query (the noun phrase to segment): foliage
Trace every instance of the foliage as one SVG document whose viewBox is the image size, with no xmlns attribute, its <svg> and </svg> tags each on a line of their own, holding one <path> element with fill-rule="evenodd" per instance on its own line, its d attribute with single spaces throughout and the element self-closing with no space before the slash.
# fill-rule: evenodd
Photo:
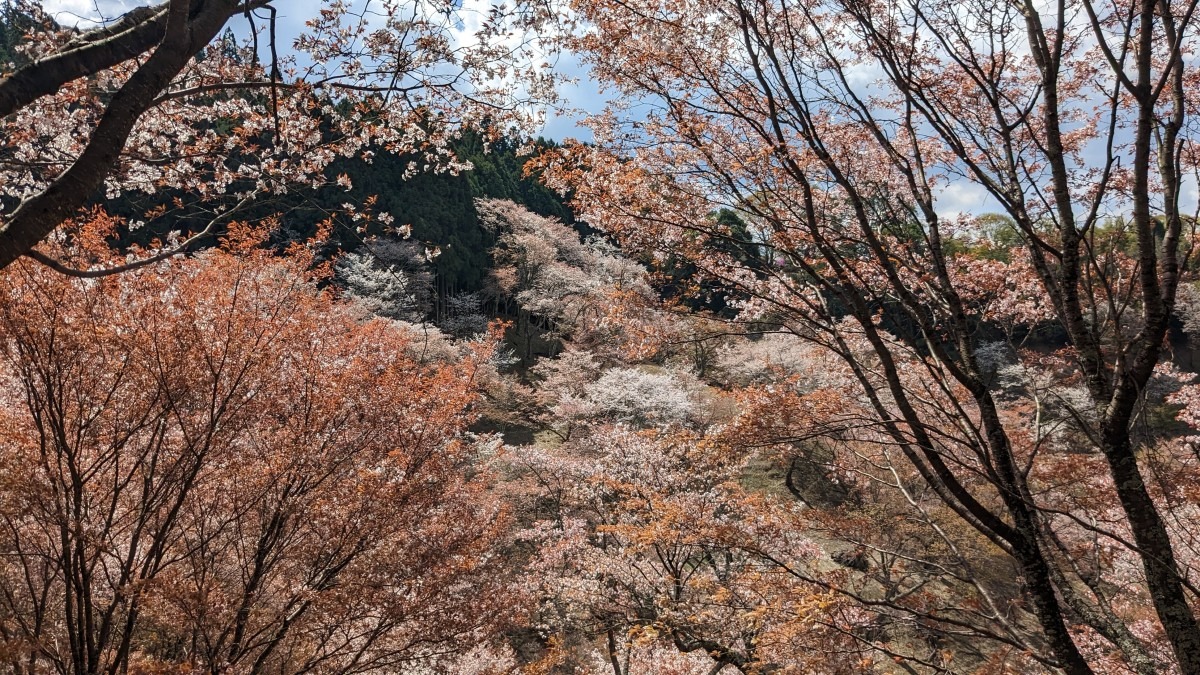
<svg viewBox="0 0 1200 675">
<path fill-rule="evenodd" d="M 534 327 L 540 324 L 552 337 L 571 337 L 577 346 L 617 359 L 645 360 L 655 357 L 674 326 L 664 313 L 657 311 L 659 300 L 644 267 L 622 256 L 617 250 L 596 239 L 582 241 L 579 233 L 561 222 L 534 214 L 512 202 L 500 200 L 479 200 L 478 205 L 485 225 L 495 233 L 497 244 L 493 252 L 494 268 L 490 271 L 487 292 L 495 299 L 515 304 L 516 333 L 525 346 L 523 357 L 531 359 Z"/>
<path fill-rule="evenodd" d="M 453 363 L 422 365 L 407 357 L 410 337 L 385 321 L 362 322 L 306 279 L 310 255 L 275 259 L 261 252 L 210 252 L 189 261 L 163 263 L 95 282 L 75 280 L 25 263 L 9 267 L 0 283 L 4 299 L 0 314 L 4 475 L 0 485 L 0 519 L 4 524 L 0 603 L 4 659 L 13 669 L 41 672 L 154 671 L 394 672 L 411 664 L 436 663 L 481 641 L 511 608 L 491 548 L 506 526 L 505 510 L 487 495 L 487 476 L 472 466 L 476 448 L 463 434 L 478 394 L 473 372 L 490 357 L 491 344 L 479 343 Z"/>
<path fill-rule="evenodd" d="M 65 29 L 33 33 L 20 47 L 26 63 L 0 81 L 4 131 L 0 154 L 0 196 L 8 206 L 0 230 L 0 267 L 29 252 L 36 243 L 99 196 L 170 194 L 129 217 L 132 229 L 166 220 L 209 235 L 220 231 L 220 222 L 259 198 L 259 217 L 276 212 L 262 198 L 325 185 L 349 186 L 346 175 L 328 172 L 339 160 L 369 163 L 377 156 L 396 157 L 402 168 L 388 179 L 408 178 L 422 172 L 455 172 L 468 167 L 455 159 L 449 144 L 467 127 L 490 124 L 519 130 L 532 122 L 525 103 L 552 99 L 552 77 L 531 60 L 537 50 L 533 31 L 545 17 L 539 7 L 496 8 L 466 32 L 458 6 L 435 2 L 389 3 L 377 12 L 362 12 L 343 2 L 325 2 L 287 52 L 275 43 L 275 7 L 269 1 L 181 0 L 155 6 L 136 6 L 113 23 L 83 32 Z M 251 39 L 238 45 L 219 35 L 235 15 L 249 20 Z M 360 223 L 365 199 L 335 209 Z M 258 47 L 271 54 L 264 64 Z"/>
<path fill-rule="evenodd" d="M 910 617 L 937 638 L 921 644 L 883 630 L 862 639 L 908 668 L 940 672 L 947 664 L 937 645 L 955 644 L 956 669 L 1200 674 L 1200 640 L 1189 522 L 1196 504 L 1179 492 L 1194 460 L 1167 427 L 1149 424 L 1173 386 L 1163 376 L 1164 348 L 1180 284 L 1189 282 L 1195 225 L 1179 201 L 1195 162 L 1194 16 L 1192 3 L 1096 0 L 1051 4 L 832 1 L 813 4 L 719 0 L 693 2 L 572 2 L 581 26 L 566 39 L 619 98 L 593 120 L 595 144 L 571 146 L 543 160 L 552 181 L 574 194 L 580 217 L 643 259 L 694 267 L 696 277 L 737 290 L 738 321 L 750 333 L 769 325 L 811 343 L 822 385 L 773 381 L 759 391 L 769 404 L 754 407 L 763 445 L 776 445 L 792 459 L 815 463 L 878 510 L 865 509 L 830 532 L 838 540 L 905 563 L 900 595 L 846 593 L 881 615 Z M 729 229 L 710 217 L 724 207 L 744 213 L 772 264 L 753 265 L 728 248 Z M 952 213 L 948 196 L 972 190 L 994 201 L 1005 222 Z M 897 523 L 902 517 L 923 531 L 914 546 Z M 1029 340 L 1050 323 L 1060 342 Z M 996 585 L 995 568 L 1020 581 L 1017 587 Z"/>
<path fill-rule="evenodd" d="M 754 497 L 735 482 L 743 463 L 714 439 L 688 433 L 638 432 L 620 425 L 602 427 L 550 453 L 525 452 L 516 457 L 536 479 L 545 512 L 526 535 L 541 543 L 541 554 L 534 567 L 548 600 L 541 613 L 548 629 L 606 635 L 608 656 L 617 665 L 644 647 L 671 645 L 683 653 L 705 653 L 714 664 L 732 665 L 743 672 L 861 672 L 863 652 L 837 632 L 868 617 L 845 614 L 834 596 L 807 581 L 807 573 L 817 567 L 820 549 L 801 534 L 795 506 Z M 773 560 L 788 560 L 792 568 L 774 564 Z"/>
<path fill-rule="evenodd" d="M 346 295 L 356 300 L 372 313 L 384 317 L 418 323 L 427 314 L 432 294 L 431 275 L 425 268 L 421 247 L 411 242 L 384 240 L 369 242 L 363 252 L 343 254 L 334 264 L 337 283 L 345 290 Z"/>
</svg>

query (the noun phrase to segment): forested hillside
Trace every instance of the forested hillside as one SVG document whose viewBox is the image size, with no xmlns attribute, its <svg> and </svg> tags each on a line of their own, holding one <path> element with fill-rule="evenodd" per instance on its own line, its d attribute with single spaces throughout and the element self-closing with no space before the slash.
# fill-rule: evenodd
<svg viewBox="0 0 1200 675">
<path fill-rule="evenodd" d="M 1082 0 L 1053 3 L 682 0 L 588 0 L 504 3 L 217 0 L 79 4 L 6 0 L 0 15 L 0 668 L 19 675 L 64 674 L 837 675 L 1200 674 L 1200 267 L 1197 261 L 1196 4 L 1169 0 Z M 586 143 L 537 138 L 546 111 L 562 111 L 563 63 L 582 65 L 608 96 Z"/>
<path fill-rule="evenodd" d="M 447 297 L 480 292 L 491 264 L 489 253 L 494 237 L 482 224 L 474 203 L 477 198 L 499 198 L 512 200 L 542 214 L 574 221 L 563 198 L 540 182 L 536 173 L 527 176 L 523 170 L 529 153 L 556 147 L 550 142 L 538 138 L 518 155 L 522 140 L 505 136 L 484 146 L 483 135 L 472 130 L 452 142 L 450 149 L 463 168 L 436 172 L 413 165 L 425 161 L 417 155 L 399 155 L 383 152 L 370 157 L 335 160 L 323 173 L 328 185 L 316 190 L 299 187 L 249 208 L 247 216 L 281 214 L 272 240 L 278 247 L 313 237 L 322 221 L 330 220 L 330 230 L 325 244 L 327 255 L 368 251 L 372 241 L 385 247 L 388 242 L 407 241 L 433 279 L 430 297 L 422 299 L 435 315 L 445 315 Z M 157 191 L 151 195 L 125 193 L 114 201 L 97 194 L 97 201 L 109 212 L 135 221 L 145 219 L 145 214 L 168 203 L 175 197 L 168 192 Z M 186 219 L 164 219 L 132 232 L 123 232 L 113 243 L 118 246 L 146 245 L 189 223 Z M 371 218 L 337 217 L 344 203 L 358 205 Z M 340 176 L 350 188 L 337 183 Z"/>
</svg>

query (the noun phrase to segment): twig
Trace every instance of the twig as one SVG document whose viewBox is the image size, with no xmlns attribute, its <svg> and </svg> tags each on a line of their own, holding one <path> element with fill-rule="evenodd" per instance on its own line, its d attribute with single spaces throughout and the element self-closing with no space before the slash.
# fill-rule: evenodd
<svg viewBox="0 0 1200 675">
<path fill-rule="evenodd" d="M 157 263 L 185 252 L 190 245 L 210 235 L 217 224 L 245 206 L 254 198 L 250 195 L 228 210 L 215 216 L 203 229 L 176 246 L 149 257 L 113 267 L 97 269 L 79 269 L 70 267 L 51 257 L 34 249 L 27 251 L 25 256 L 58 272 L 69 276 L 81 278 L 99 278 L 126 272 Z"/>
</svg>

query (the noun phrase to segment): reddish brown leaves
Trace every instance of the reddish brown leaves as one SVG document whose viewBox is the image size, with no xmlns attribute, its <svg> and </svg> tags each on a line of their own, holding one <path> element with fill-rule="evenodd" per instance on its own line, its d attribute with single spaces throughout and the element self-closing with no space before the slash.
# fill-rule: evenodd
<svg viewBox="0 0 1200 675">
<path fill-rule="evenodd" d="M 0 521 L 4 526 L 0 613 L 9 663 L 68 664 L 74 672 L 127 665 L 140 670 L 166 669 L 169 664 L 243 673 L 258 668 L 334 672 L 353 667 L 392 670 L 413 659 L 430 659 L 474 642 L 481 628 L 506 616 L 490 549 L 507 520 L 472 463 L 474 446 L 461 436 L 477 395 L 473 372 L 491 353 L 487 344 L 466 352 L 458 364 L 420 365 L 407 356 L 408 337 L 384 321 L 361 323 L 309 282 L 302 263 L 252 252 L 213 254 L 88 283 L 20 264 L 1 278 L 4 479 L 0 485 Z"/>
</svg>

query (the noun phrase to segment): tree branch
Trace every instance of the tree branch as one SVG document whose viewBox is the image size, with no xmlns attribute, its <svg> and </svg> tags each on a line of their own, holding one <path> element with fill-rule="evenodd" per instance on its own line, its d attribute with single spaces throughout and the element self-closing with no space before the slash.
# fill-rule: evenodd
<svg viewBox="0 0 1200 675">
<path fill-rule="evenodd" d="M 197 52 L 211 41 L 240 4 L 238 0 L 171 0 L 164 16 L 165 34 L 157 49 L 114 96 L 85 149 L 78 159 L 43 191 L 22 201 L 0 229 L 0 270 L 26 254 L 42 239 L 78 210 L 99 189 L 118 157 L 138 120 Z"/>
<path fill-rule="evenodd" d="M 69 81 L 94 74 L 144 53 L 163 39 L 166 22 L 166 5 L 155 8 L 141 7 L 130 11 L 114 24 L 85 33 L 58 52 L 34 62 L 0 80 L 0 117 L 6 117 L 44 96 L 53 94 Z"/>
<path fill-rule="evenodd" d="M 244 198 L 237 204 L 228 210 L 215 216 L 204 229 L 191 236 L 176 246 L 149 257 L 113 267 L 96 269 L 80 269 L 70 267 L 46 254 L 34 249 L 27 251 L 25 256 L 60 273 L 77 278 L 99 278 L 127 272 L 151 265 L 184 253 L 191 245 L 212 234 L 217 224 L 231 216 L 253 200 L 253 195 Z"/>
</svg>

